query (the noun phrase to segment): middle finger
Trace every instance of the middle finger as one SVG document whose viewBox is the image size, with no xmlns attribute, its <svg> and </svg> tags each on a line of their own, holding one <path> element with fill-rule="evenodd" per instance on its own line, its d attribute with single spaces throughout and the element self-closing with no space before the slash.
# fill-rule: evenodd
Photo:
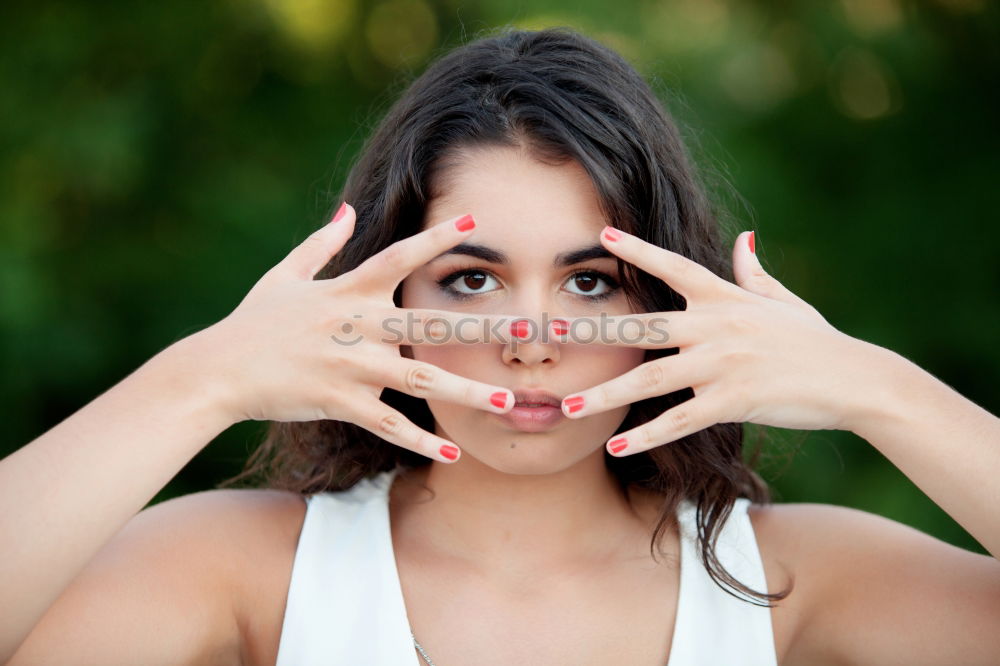
<svg viewBox="0 0 1000 666">
<path fill-rule="evenodd" d="M 405 358 L 374 358 L 365 361 L 365 369 L 378 384 L 420 398 L 438 399 L 496 413 L 506 413 L 515 403 L 513 392 L 506 388 L 488 384 L 454 374 L 432 364 Z"/>
</svg>

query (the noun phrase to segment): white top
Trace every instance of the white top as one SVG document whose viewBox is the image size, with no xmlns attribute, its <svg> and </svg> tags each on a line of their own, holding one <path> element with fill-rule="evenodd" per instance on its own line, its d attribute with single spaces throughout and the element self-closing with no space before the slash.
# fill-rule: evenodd
<svg viewBox="0 0 1000 666">
<path fill-rule="evenodd" d="M 308 505 L 294 559 L 276 666 L 346 665 L 385 666 L 424 666 L 412 642 L 391 536 L 388 506 L 389 489 L 397 470 L 389 470 L 362 481 L 346 491 L 317 493 L 307 499 Z M 685 499 L 678 509 L 681 538 L 681 570 L 679 596 L 672 647 L 666 666 L 737 664 L 744 666 L 777 666 L 770 610 L 733 597 L 710 579 L 696 548 L 695 504 Z M 722 564 L 735 578 L 756 591 L 767 591 L 764 571 L 747 509 L 751 500 L 739 497 L 719 536 L 715 553 Z"/>
</svg>

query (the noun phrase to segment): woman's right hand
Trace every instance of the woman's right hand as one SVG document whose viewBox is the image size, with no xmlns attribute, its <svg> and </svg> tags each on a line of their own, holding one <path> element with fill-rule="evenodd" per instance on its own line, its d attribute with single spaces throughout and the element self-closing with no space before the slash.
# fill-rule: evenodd
<svg viewBox="0 0 1000 666">
<path fill-rule="evenodd" d="M 471 215 L 434 226 L 383 249 L 353 270 L 331 279 L 315 280 L 315 276 L 351 237 L 356 217 L 353 207 L 344 204 L 341 216 L 315 232 L 260 278 L 234 311 L 217 323 L 195 335 L 208 344 L 209 371 L 217 374 L 224 385 L 225 408 L 235 423 L 244 420 L 303 421 L 323 419 L 350 421 L 397 445 L 443 462 L 457 461 L 458 446 L 419 427 L 378 398 L 386 386 L 417 397 L 444 400 L 501 414 L 513 407 L 514 399 L 510 390 L 458 376 L 430 364 L 401 356 L 399 344 L 435 343 L 415 335 L 399 336 L 389 343 L 377 331 L 386 317 L 431 316 L 454 323 L 461 316 L 464 343 L 483 339 L 466 336 L 470 316 L 478 320 L 480 333 L 485 333 L 487 318 L 444 311 L 395 308 L 392 298 L 395 288 L 409 273 L 469 236 L 472 229 L 459 230 L 454 223 L 463 220 L 468 227 Z"/>
</svg>

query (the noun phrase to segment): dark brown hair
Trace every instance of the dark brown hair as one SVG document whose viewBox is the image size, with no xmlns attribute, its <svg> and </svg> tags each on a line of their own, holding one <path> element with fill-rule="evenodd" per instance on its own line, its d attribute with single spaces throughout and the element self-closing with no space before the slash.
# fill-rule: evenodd
<svg viewBox="0 0 1000 666">
<path fill-rule="evenodd" d="M 394 242 L 421 231 L 426 204 L 443 190 L 447 170 L 466 148 L 498 146 L 522 147 L 535 159 L 555 166 L 575 159 L 592 178 L 608 223 L 702 264 L 731 282 L 730 254 L 722 233 L 723 214 L 711 204 L 693 168 L 677 127 L 645 80 L 617 52 L 567 27 L 528 31 L 506 27 L 445 53 L 407 87 L 365 143 L 339 197 L 332 198 L 329 214 L 345 199 L 358 212 L 354 235 L 316 278 L 331 278 L 350 270 Z M 772 594 L 745 586 L 724 569 L 714 553 L 718 534 L 739 496 L 757 503 L 770 503 L 768 486 L 752 469 L 761 451 L 757 447 L 749 463 L 743 461 L 743 424 L 722 422 L 663 446 L 622 458 L 605 455 L 605 461 L 626 494 L 631 484 L 663 494 L 662 508 L 650 544 L 651 552 L 666 528 L 674 525 L 679 502 L 687 497 L 695 504 L 701 556 L 713 580 L 725 591 L 749 602 L 784 599 L 792 589 Z M 391 444 L 353 423 L 321 419 L 313 422 L 271 423 L 263 443 L 250 458 L 244 471 L 225 485 L 255 477 L 269 486 L 305 493 L 344 490 L 385 470 L 429 465 L 431 459 Z M 635 312 L 655 312 L 686 309 L 685 299 L 656 278 L 619 260 L 620 277 L 626 295 Z M 691 387 L 670 394 L 633 403 L 618 432 L 638 426 L 695 395 Z M 421 427 L 433 432 L 434 420 L 426 401 L 386 388 L 381 398 Z M 646 351 L 646 360 L 679 352 L 675 349 Z M 724 587 L 722 581 L 752 598 L 744 599 Z"/>
</svg>

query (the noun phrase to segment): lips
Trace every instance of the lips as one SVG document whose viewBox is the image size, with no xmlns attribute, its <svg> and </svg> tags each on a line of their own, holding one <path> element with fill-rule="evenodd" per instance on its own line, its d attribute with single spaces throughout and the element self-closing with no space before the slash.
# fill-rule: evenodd
<svg viewBox="0 0 1000 666">
<path fill-rule="evenodd" d="M 547 391 L 539 389 L 519 389 L 513 391 L 515 402 L 515 406 L 536 407 L 549 406 L 559 408 L 561 407 L 561 400 L 551 393 Z"/>
<path fill-rule="evenodd" d="M 504 414 L 492 414 L 514 429 L 526 432 L 540 432 L 550 429 L 565 418 L 562 412 L 560 399 L 550 392 L 540 389 L 519 389 L 513 391 L 515 398 L 515 405 L 510 411 Z"/>
</svg>

